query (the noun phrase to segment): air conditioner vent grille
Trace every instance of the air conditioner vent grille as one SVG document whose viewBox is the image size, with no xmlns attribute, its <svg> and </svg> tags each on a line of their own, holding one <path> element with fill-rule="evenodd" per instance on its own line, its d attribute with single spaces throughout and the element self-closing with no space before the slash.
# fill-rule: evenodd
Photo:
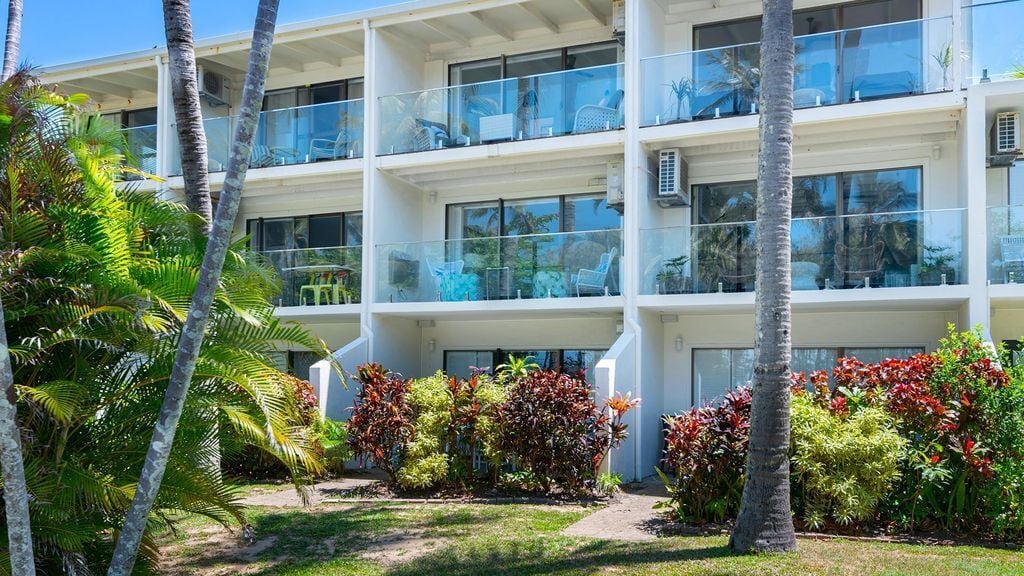
<svg viewBox="0 0 1024 576">
<path fill-rule="evenodd" d="M 1002 153 L 1016 151 L 1020 150 L 1020 113 L 1012 112 L 997 114 L 995 129 L 995 153 Z"/>
</svg>

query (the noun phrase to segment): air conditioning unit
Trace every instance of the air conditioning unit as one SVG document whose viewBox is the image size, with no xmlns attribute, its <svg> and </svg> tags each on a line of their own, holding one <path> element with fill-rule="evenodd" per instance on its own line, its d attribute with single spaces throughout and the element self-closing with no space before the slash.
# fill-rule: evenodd
<svg viewBox="0 0 1024 576">
<path fill-rule="evenodd" d="M 624 188 L 624 164 L 620 161 L 611 161 L 607 163 L 607 175 L 606 179 L 607 195 L 607 205 L 612 208 L 621 211 L 624 206 L 625 197 Z"/>
<path fill-rule="evenodd" d="M 658 159 L 658 174 L 656 198 L 662 206 L 677 206 L 690 204 L 688 177 L 688 166 L 679 149 L 660 149 Z"/>
<path fill-rule="evenodd" d="M 996 116 L 991 135 L 992 140 L 991 145 L 991 154 L 995 155 L 1000 154 L 1006 154 L 1020 152 L 1021 148 L 1021 137 L 1020 116 L 1020 112 L 999 112 Z"/>
<path fill-rule="evenodd" d="M 624 41 L 626 30 L 626 21 L 625 0 L 612 0 L 612 20 L 611 18 L 613 37 L 622 42 Z"/>
<path fill-rule="evenodd" d="M 197 68 L 198 86 L 199 95 L 215 106 L 228 105 L 230 100 L 230 80 L 225 76 L 200 66 Z"/>
</svg>

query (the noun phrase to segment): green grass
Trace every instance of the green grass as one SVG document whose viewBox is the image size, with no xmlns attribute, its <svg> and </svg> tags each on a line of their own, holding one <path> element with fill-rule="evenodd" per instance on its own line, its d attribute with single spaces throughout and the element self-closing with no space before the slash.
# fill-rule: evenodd
<svg viewBox="0 0 1024 576">
<path fill-rule="evenodd" d="M 203 544 L 212 529 L 209 524 L 192 523 L 185 529 L 192 534 L 187 541 L 168 542 L 167 554 L 174 563 L 168 574 L 244 573 L 259 576 L 345 575 L 386 576 L 554 575 L 569 576 L 596 574 L 641 575 L 832 575 L 936 576 L 953 575 L 1021 575 L 1024 552 L 965 546 L 923 546 L 840 540 L 820 541 L 800 540 L 797 554 L 770 556 L 734 555 L 726 546 L 726 537 L 672 537 L 644 543 L 608 541 L 561 536 L 559 532 L 589 512 L 578 508 L 507 505 L 473 505 L 365 504 L 307 510 L 252 509 L 249 516 L 259 541 L 273 537 L 273 544 L 242 561 Z M 383 538 L 394 553 L 384 564 L 379 557 L 360 555 L 372 541 Z M 404 554 L 405 547 L 420 551 Z"/>
</svg>

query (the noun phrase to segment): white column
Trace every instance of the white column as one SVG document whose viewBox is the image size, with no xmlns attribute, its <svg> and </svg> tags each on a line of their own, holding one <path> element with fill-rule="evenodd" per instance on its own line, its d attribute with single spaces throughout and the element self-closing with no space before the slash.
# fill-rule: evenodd
<svg viewBox="0 0 1024 576">
<path fill-rule="evenodd" d="M 157 71 L 157 117 L 156 140 L 157 147 L 156 174 L 162 178 L 166 177 L 169 169 L 168 162 L 169 150 L 166 145 L 173 113 L 169 96 L 170 87 L 168 66 L 161 55 L 154 58 Z"/>
<path fill-rule="evenodd" d="M 371 318 L 371 305 L 375 297 L 375 257 L 377 240 L 373 188 L 377 146 L 376 142 L 377 130 L 378 102 L 375 78 L 376 72 L 375 30 L 369 20 L 363 20 L 364 40 L 364 88 L 363 165 L 363 237 L 360 324 L 361 337 L 365 338 L 367 343 L 367 358 L 373 358 L 374 337 Z"/>
<path fill-rule="evenodd" d="M 642 93 L 640 63 L 641 7 L 639 2 L 626 2 L 625 62 L 624 66 L 625 106 L 624 182 L 623 255 L 620 267 L 623 271 L 622 290 L 624 301 L 624 333 L 620 339 L 633 335 L 632 348 L 626 352 L 633 354 L 632 365 L 626 364 L 632 371 L 634 397 L 643 398 L 642 377 L 642 351 L 644 343 L 638 320 L 637 296 L 639 292 L 640 256 L 639 221 L 643 201 L 647 200 L 647 195 L 643 187 L 645 180 L 642 172 L 645 168 L 645 161 L 639 141 L 640 107 Z M 641 423 L 645 417 L 642 402 L 634 416 L 635 426 L 631 427 L 633 476 L 638 480 L 643 478 L 642 461 L 643 432 Z"/>
<path fill-rule="evenodd" d="M 963 233 L 966 246 L 967 270 L 969 289 L 969 298 L 967 314 L 968 329 L 979 324 L 983 325 L 985 337 L 991 341 L 988 291 L 987 216 L 986 153 L 987 142 L 986 101 L 982 86 L 971 86 L 966 90 L 967 102 L 964 143 L 966 147 L 965 159 L 966 185 L 966 228 Z"/>
</svg>

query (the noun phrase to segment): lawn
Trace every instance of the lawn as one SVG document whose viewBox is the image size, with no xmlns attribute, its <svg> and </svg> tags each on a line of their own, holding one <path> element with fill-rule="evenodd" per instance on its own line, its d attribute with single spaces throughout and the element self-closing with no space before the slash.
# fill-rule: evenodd
<svg viewBox="0 0 1024 576">
<path fill-rule="evenodd" d="M 619 542 L 562 536 L 559 532 L 591 511 L 576 506 L 376 504 L 325 505 L 307 510 L 253 508 L 248 512 L 255 531 L 255 544 L 244 546 L 238 536 L 208 523 L 190 519 L 178 535 L 164 538 L 164 574 L 244 574 L 264 576 L 361 575 L 421 576 L 428 573 L 449 576 L 490 575 L 572 575 L 595 574 L 649 575 L 731 574 L 811 575 L 1021 575 L 1024 552 L 968 546 L 925 546 L 840 540 L 820 541 L 800 539 L 798 554 L 768 557 L 733 555 L 726 547 L 726 537 L 672 537 L 650 542 Z"/>
</svg>

